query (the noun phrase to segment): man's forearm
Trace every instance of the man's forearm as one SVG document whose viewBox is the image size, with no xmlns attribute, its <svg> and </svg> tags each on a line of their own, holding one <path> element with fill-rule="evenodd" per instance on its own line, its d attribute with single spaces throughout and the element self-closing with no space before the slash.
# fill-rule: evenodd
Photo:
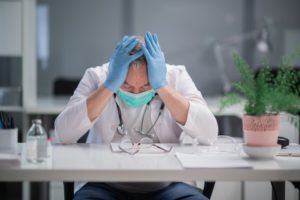
<svg viewBox="0 0 300 200">
<path fill-rule="evenodd" d="M 93 94 L 88 97 L 87 102 L 87 106 L 88 116 L 91 122 L 92 121 L 93 121 L 100 115 L 107 103 L 109 101 L 113 94 L 113 92 L 102 85 L 102 86 L 97 89 Z"/>
<path fill-rule="evenodd" d="M 185 125 L 187 119 L 189 107 L 189 102 L 186 98 L 176 91 L 170 87 L 169 86 L 165 86 L 167 87 L 160 88 L 157 92 L 160 97 L 165 104 L 167 106 L 175 120 L 182 125 Z"/>
</svg>

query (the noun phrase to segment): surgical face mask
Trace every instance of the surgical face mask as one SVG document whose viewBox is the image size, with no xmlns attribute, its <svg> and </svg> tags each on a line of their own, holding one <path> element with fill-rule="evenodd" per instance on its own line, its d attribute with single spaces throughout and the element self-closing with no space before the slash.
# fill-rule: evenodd
<svg viewBox="0 0 300 200">
<path fill-rule="evenodd" d="M 125 104 L 129 106 L 129 107 L 136 108 L 140 107 L 146 104 L 155 96 L 155 93 L 153 89 L 140 93 L 136 94 L 125 91 L 120 88 L 117 92 L 117 94 Z"/>
</svg>

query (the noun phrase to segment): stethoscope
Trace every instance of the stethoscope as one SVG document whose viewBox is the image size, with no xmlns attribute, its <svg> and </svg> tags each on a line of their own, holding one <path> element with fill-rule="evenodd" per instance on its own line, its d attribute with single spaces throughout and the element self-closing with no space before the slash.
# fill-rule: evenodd
<svg viewBox="0 0 300 200">
<path fill-rule="evenodd" d="M 142 121 L 141 124 L 140 129 L 135 129 L 137 128 L 133 129 L 138 133 L 142 135 L 147 136 L 154 127 L 156 124 L 159 118 L 160 117 L 165 105 L 164 104 L 162 101 L 159 111 L 159 112 L 154 122 L 150 128 L 146 131 L 143 130 L 143 127 L 145 115 L 148 108 L 151 102 L 154 98 L 152 98 L 147 104 L 144 112 L 142 117 Z M 117 131 L 120 135 L 124 135 L 123 136 L 128 134 L 128 132 L 125 127 L 123 122 L 121 110 L 118 104 L 115 99 L 115 102 L 117 109 L 119 121 L 119 125 L 117 127 Z M 116 98 L 116 94 L 114 94 L 114 98 Z M 157 95 L 156 93 L 155 95 Z"/>
</svg>

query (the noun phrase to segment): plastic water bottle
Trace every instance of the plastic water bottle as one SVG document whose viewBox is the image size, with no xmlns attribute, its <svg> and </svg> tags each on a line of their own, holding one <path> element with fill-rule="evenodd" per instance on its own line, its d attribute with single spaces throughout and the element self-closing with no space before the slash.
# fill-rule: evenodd
<svg viewBox="0 0 300 200">
<path fill-rule="evenodd" d="M 38 163 L 42 162 L 46 159 L 47 155 L 47 141 L 48 139 L 47 134 L 45 130 L 42 126 L 42 122 L 41 119 L 36 119 L 32 120 L 32 125 L 30 129 L 28 130 L 26 140 L 26 158 L 28 162 L 34 163 Z"/>
</svg>

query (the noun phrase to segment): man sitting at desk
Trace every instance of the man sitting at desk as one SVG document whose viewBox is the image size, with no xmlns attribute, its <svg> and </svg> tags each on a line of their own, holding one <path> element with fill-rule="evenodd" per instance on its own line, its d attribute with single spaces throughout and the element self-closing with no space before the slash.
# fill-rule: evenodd
<svg viewBox="0 0 300 200">
<path fill-rule="evenodd" d="M 146 33 L 145 37 L 137 36 L 125 36 L 117 45 L 108 64 L 98 67 L 88 68 L 65 109 L 57 118 L 55 122 L 55 130 L 57 135 L 62 143 L 74 143 L 89 130 L 87 143 L 102 143 L 121 142 L 124 137 L 130 138 L 133 143 L 137 143 L 146 138 L 155 143 L 178 143 L 180 135 L 184 132 L 192 137 L 197 138 L 199 142 L 208 144 L 216 138 L 218 130 L 216 119 L 207 106 L 205 101 L 187 72 L 184 66 L 172 66 L 165 63 L 164 55 L 159 45 L 157 34 Z M 206 199 L 198 189 L 184 183 L 158 182 L 154 183 L 76 183 L 74 199 L 149 199 Z"/>
</svg>

